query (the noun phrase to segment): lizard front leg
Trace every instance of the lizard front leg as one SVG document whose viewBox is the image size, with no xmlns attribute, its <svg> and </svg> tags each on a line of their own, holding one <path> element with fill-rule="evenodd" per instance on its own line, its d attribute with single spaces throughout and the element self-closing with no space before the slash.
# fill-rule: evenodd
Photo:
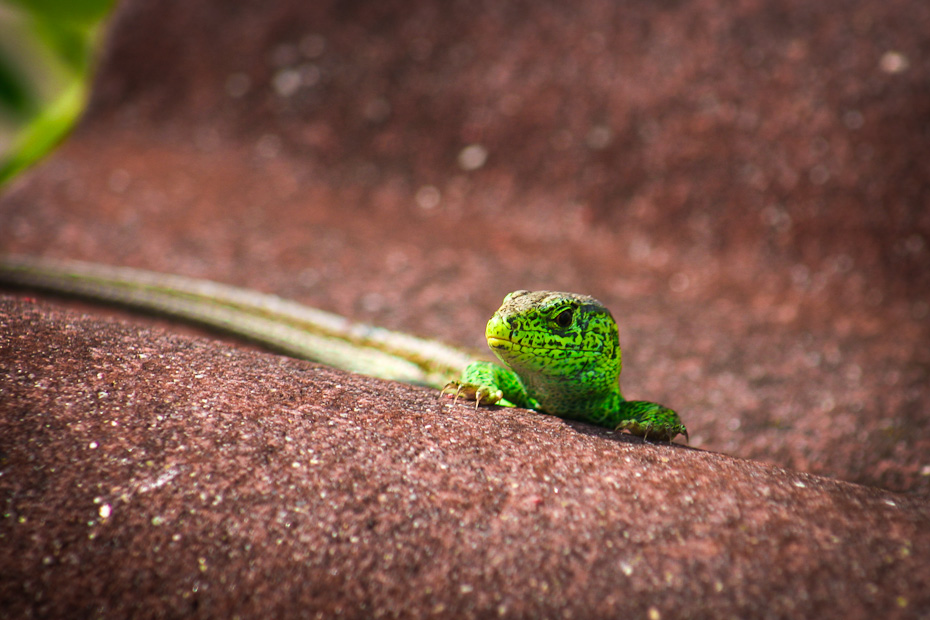
<svg viewBox="0 0 930 620">
<path fill-rule="evenodd" d="M 464 397 L 474 401 L 477 405 L 494 405 L 531 408 L 538 405 L 528 395 L 522 382 L 516 374 L 510 370 L 489 362 L 477 361 L 469 364 L 464 371 L 460 380 L 448 382 L 441 392 L 454 397 Z"/>
<path fill-rule="evenodd" d="M 655 439 L 661 441 L 671 441 L 675 436 L 682 434 L 688 440 L 688 431 L 676 412 L 659 404 L 648 401 L 623 401 L 615 412 L 599 424 L 609 427 L 613 426 L 615 430 L 626 430 L 632 434 L 648 439 Z"/>
</svg>

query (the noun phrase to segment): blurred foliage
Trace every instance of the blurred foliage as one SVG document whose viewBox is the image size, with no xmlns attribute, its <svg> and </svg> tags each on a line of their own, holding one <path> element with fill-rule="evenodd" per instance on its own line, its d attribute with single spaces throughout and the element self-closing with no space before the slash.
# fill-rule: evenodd
<svg viewBox="0 0 930 620">
<path fill-rule="evenodd" d="M 114 5 L 114 0 L 0 0 L 0 185 L 43 156 L 61 140 L 75 123 L 84 106 L 90 83 L 93 64 L 104 20 Z"/>
</svg>

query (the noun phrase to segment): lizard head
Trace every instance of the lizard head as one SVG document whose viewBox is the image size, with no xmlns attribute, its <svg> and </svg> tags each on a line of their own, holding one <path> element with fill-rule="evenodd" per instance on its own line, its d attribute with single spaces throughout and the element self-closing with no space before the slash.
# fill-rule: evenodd
<svg viewBox="0 0 930 620">
<path fill-rule="evenodd" d="M 622 365 L 617 326 L 608 309 L 593 297 L 570 293 L 546 291 L 521 291 L 510 293 L 488 323 L 486 333 L 489 346 L 498 358 L 518 374 L 536 398 L 545 398 L 546 392 L 573 393 L 575 398 L 582 399 L 588 394 L 600 394 L 616 390 Z"/>
</svg>

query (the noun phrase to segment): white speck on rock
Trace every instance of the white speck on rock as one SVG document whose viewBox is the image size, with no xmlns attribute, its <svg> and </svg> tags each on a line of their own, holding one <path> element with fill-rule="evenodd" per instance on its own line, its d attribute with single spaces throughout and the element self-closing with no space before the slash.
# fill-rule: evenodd
<svg viewBox="0 0 930 620">
<path fill-rule="evenodd" d="M 479 169 L 486 163 L 488 156 L 488 152 L 486 148 L 479 144 L 475 144 L 467 146 L 461 150 L 458 156 L 458 164 L 463 170 L 470 171 Z"/>
</svg>

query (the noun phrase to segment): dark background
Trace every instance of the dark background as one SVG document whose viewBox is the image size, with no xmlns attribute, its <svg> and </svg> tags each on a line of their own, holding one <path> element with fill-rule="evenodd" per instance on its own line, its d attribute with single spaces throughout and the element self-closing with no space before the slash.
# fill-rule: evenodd
<svg viewBox="0 0 930 620">
<path fill-rule="evenodd" d="M 693 432 L 693 445 L 901 491 L 930 492 L 928 341 L 930 273 L 930 72 L 926 31 L 930 9 L 919 2 L 740 2 L 723 9 L 718 3 L 443 3 L 419 1 L 292 4 L 131 2 L 119 13 L 100 69 L 90 110 L 75 137 L 48 163 L 7 190 L 0 209 L 2 249 L 125 264 L 216 279 L 276 293 L 358 318 L 481 349 L 482 326 L 505 293 L 521 287 L 582 291 L 600 297 L 618 317 L 625 356 L 624 392 L 679 408 Z M 467 171 L 457 161 L 464 148 L 477 144 L 487 152 L 484 166 Z"/>
<path fill-rule="evenodd" d="M 140 0 L 123 3 L 114 20 L 86 116 L 76 132 L 50 159 L 9 186 L 0 202 L 0 250 L 133 266 L 223 281 L 280 295 L 365 321 L 476 349 L 483 348 L 482 326 L 507 292 L 518 288 L 571 290 L 595 295 L 611 308 L 621 327 L 626 396 L 661 401 L 682 413 L 695 448 L 907 494 L 925 509 L 930 486 L 930 247 L 930 5 L 923 1 L 557 2 L 183 2 Z M 148 326 L 152 319 L 121 318 Z"/>
</svg>

